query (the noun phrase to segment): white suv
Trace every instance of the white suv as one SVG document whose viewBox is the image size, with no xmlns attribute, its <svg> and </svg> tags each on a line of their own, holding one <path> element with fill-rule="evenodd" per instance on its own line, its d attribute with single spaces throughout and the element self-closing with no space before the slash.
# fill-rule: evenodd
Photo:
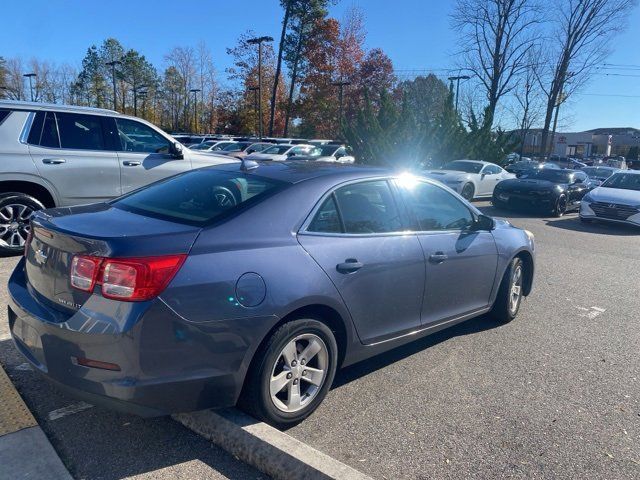
<svg viewBox="0 0 640 480">
<path fill-rule="evenodd" d="M 155 181 L 188 170 L 208 165 L 237 162 L 231 157 L 193 151 L 186 148 L 170 136 L 149 122 L 108 110 L 92 108 L 9 101 L 0 101 L 0 255 L 21 252 L 29 230 L 29 217 L 33 211 L 44 208 L 100 202 L 108 200 Z"/>
</svg>

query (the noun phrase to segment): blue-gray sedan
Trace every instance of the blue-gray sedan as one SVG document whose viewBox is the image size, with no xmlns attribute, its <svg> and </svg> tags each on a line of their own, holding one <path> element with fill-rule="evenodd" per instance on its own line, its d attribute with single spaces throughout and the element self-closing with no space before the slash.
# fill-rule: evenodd
<svg viewBox="0 0 640 480">
<path fill-rule="evenodd" d="M 305 162 L 245 162 L 241 164 L 195 170 L 159 182 L 107 203 L 47 210 L 35 214 L 25 253 L 9 280 L 9 324 L 17 348 L 35 368 L 54 383 L 91 402 L 147 416 L 239 404 L 258 417 L 280 427 L 299 422 L 317 408 L 330 387 L 337 368 L 354 363 L 452 325 L 488 312 L 504 323 L 516 317 L 523 297 L 531 292 L 534 273 L 534 235 L 484 215 L 450 189 L 423 177 L 358 166 Z"/>
</svg>

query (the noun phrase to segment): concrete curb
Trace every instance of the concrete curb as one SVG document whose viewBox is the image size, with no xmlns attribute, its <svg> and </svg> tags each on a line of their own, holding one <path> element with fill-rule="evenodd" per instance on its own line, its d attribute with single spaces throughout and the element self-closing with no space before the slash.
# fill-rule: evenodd
<svg viewBox="0 0 640 480">
<path fill-rule="evenodd" d="M 356 470 L 286 434 L 235 409 L 226 409 L 217 411 L 205 410 L 188 414 L 175 414 L 173 418 L 195 432 L 209 440 L 236 457 L 273 478 L 289 480 L 293 478 L 351 480 L 371 480 L 371 478 Z"/>
<path fill-rule="evenodd" d="M 44 433 L 27 407 L 4 370 L 0 364 L 0 480 L 31 479 L 71 480 L 72 478 Z"/>
</svg>

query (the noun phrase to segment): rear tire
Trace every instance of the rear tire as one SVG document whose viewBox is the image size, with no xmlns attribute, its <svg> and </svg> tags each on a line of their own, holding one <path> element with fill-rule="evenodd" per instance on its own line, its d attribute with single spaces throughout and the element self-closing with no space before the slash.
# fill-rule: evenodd
<svg viewBox="0 0 640 480">
<path fill-rule="evenodd" d="M 46 207 L 36 198 L 26 194 L 17 192 L 0 194 L 0 255 L 5 256 L 19 255 L 23 252 L 26 239 L 30 230 L 30 218 L 33 213 Z"/>
<path fill-rule="evenodd" d="M 278 428 L 287 428 L 299 423 L 311 414 L 322 402 L 331 386 L 336 372 L 338 357 L 337 343 L 331 329 L 323 323 L 314 319 L 300 319 L 287 322 L 278 328 L 256 354 L 247 374 L 243 391 L 239 403 L 239 407 L 254 416 Z"/>
<path fill-rule="evenodd" d="M 506 270 L 500 285 L 498 293 L 492 309 L 490 315 L 501 323 L 510 323 L 517 315 L 522 302 L 523 294 L 523 287 L 525 275 L 525 269 L 524 264 L 521 258 L 515 257 L 510 263 Z"/>
</svg>

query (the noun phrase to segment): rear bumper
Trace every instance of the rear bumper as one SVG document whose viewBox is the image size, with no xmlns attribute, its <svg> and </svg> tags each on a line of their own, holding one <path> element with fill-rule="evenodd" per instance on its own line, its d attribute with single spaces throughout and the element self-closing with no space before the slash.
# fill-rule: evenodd
<svg viewBox="0 0 640 480">
<path fill-rule="evenodd" d="M 145 416 L 152 416 L 210 408 L 227 407 L 236 404 L 252 352 L 250 343 L 234 337 L 232 322 L 194 325 L 178 316 L 160 300 L 142 303 L 113 302 L 98 296 L 64 321 L 51 321 L 60 315 L 52 315 L 31 293 L 25 279 L 22 259 L 9 279 L 9 327 L 16 347 L 30 364 L 50 381 L 75 396 L 109 408 Z M 120 371 L 105 370 L 77 365 L 77 357 L 118 364 Z"/>
</svg>

